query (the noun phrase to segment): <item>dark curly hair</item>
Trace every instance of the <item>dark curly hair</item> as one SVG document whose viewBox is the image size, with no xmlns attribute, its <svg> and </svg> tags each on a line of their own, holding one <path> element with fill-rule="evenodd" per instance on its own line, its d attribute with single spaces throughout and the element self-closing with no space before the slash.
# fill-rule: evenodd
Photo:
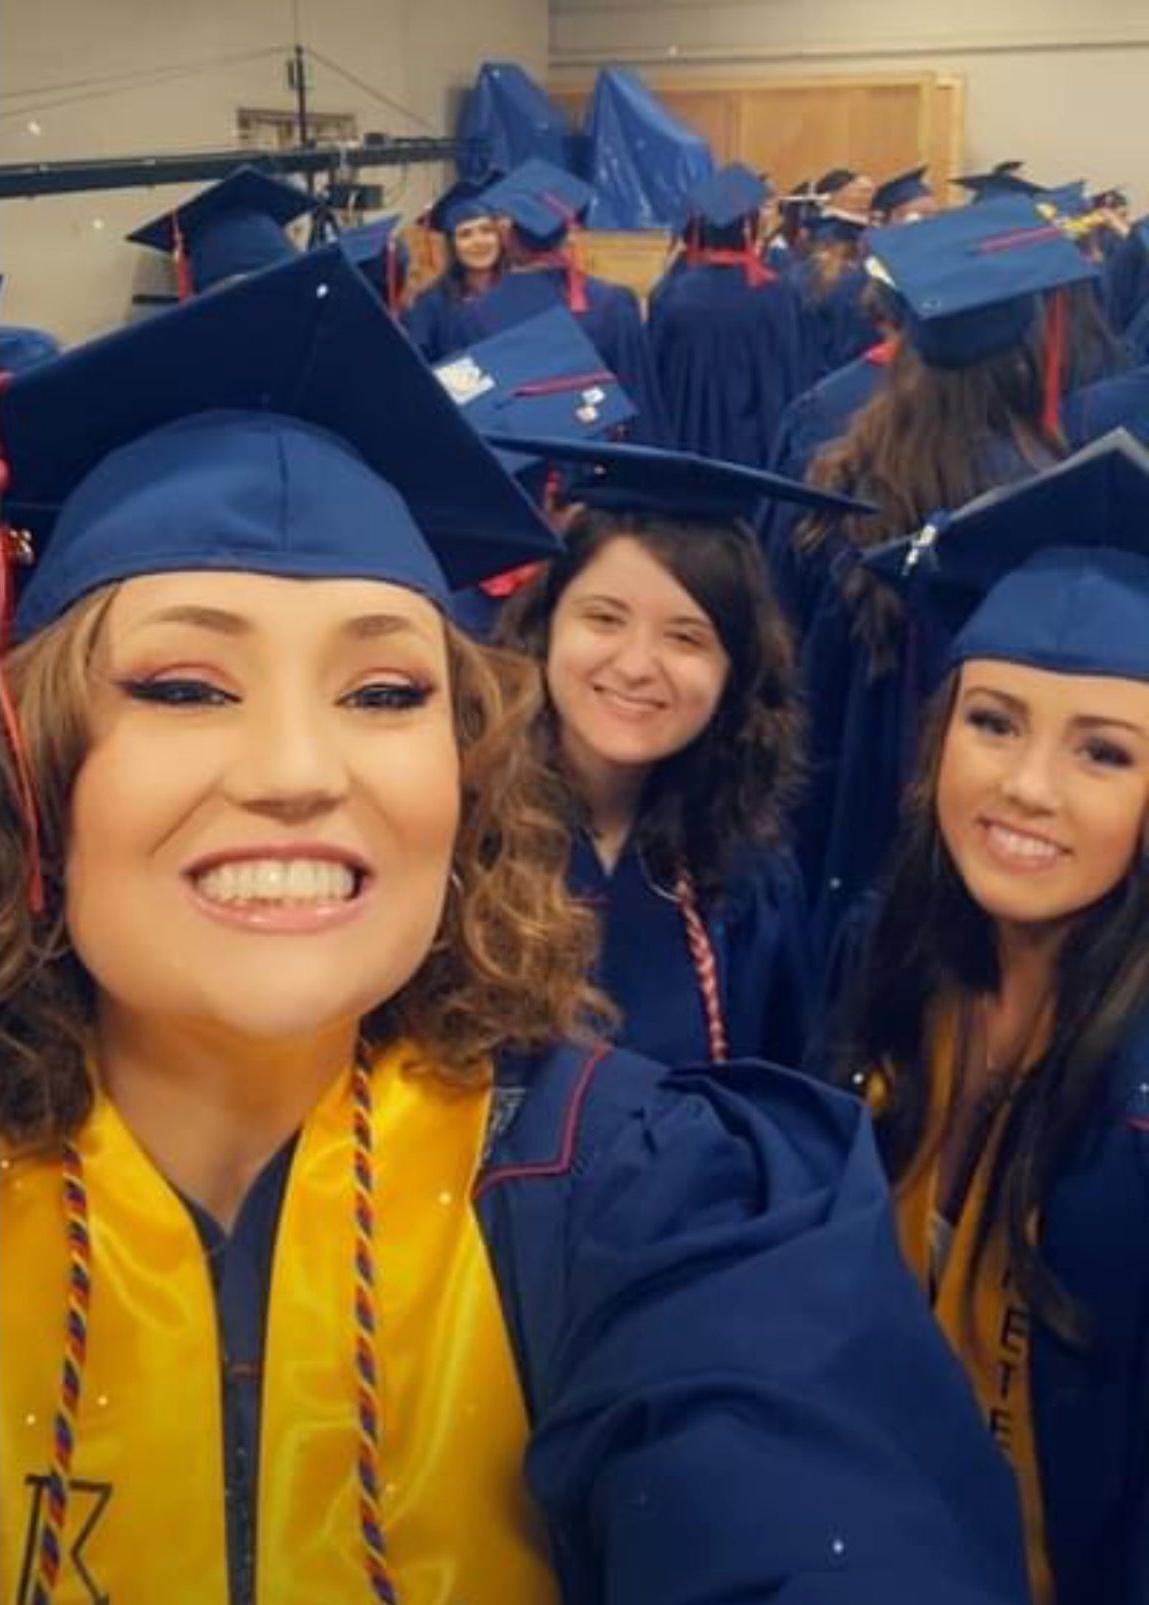
<svg viewBox="0 0 1149 1605">
<path fill-rule="evenodd" d="M 678 867 L 687 866 L 703 898 L 716 895 L 740 850 L 779 841 L 800 780 L 802 731 L 792 644 L 787 625 L 771 593 L 757 541 L 748 527 L 735 521 L 721 524 L 651 513 L 590 510 L 579 515 L 567 531 L 564 552 L 507 604 L 499 623 L 498 640 L 545 663 L 553 615 L 566 588 L 610 541 L 623 536 L 638 543 L 684 587 L 712 621 L 731 663 L 731 673 L 713 720 L 689 746 L 659 763 L 647 783 L 636 838 L 654 873 L 671 881 Z M 553 709 L 548 706 L 534 728 L 539 751 L 557 768 L 557 734 Z"/>
</svg>

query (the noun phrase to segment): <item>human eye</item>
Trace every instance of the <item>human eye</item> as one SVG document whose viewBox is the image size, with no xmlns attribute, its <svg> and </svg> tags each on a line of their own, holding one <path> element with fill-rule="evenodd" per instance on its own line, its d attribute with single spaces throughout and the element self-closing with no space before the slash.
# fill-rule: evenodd
<svg viewBox="0 0 1149 1605">
<path fill-rule="evenodd" d="M 966 710 L 965 721 L 972 728 L 986 735 L 997 737 L 1004 737 L 1016 732 L 1016 723 L 1013 718 L 1002 709 L 987 704 L 975 704 Z"/>
<path fill-rule="evenodd" d="M 158 675 L 144 678 L 127 677 L 118 682 L 121 690 L 131 700 L 160 706 L 177 708 L 200 707 L 218 707 L 237 703 L 240 698 L 211 681 L 191 675 Z"/>
<path fill-rule="evenodd" d="M 435 689 L 428 683 L 404 680 L 400 681 L 371 681 L 355 688 L 340 699 L 340 706 L 370 712 L 400 712 L 424 706 L 430 699 Z"/>
<path fill-rule="evenodd" d="M 684 629 L 676 629 L 668 632 L 668 637 L 675 645 L 698 651 L 704 650 L 709 644 L 709 638 L 700 632 Z"/>
<path fill-rule="evenodd" d="M 1122 768 L 1129 768 L 1133 761 L 1132 754 L 1123 746 L 1110 738 L 1098 736 L 1091 736 L 1084 741 L 1081 750 L 1089 762 L 1103 767 Z"/>
</svg>

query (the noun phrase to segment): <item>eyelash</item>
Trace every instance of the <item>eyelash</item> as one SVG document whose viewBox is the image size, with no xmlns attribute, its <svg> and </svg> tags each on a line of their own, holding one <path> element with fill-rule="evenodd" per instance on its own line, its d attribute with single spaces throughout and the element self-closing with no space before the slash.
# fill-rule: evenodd
<svg viewBox="0 0 1149 1605">
<path fill-rule="evenodd" d="M 241 698 L 207 681 L 189 678 L 151 679 L 127 679 L 119 682 L 120 688 L 130 699 L 149 704 L 172 708 L 219 707 L 238 704 Z M 371 682 L 339 698 L 338 706 L 369 712 L 402 712 L 425 705 L 433 693 L 433 688 L 424 683 Z"/>
<path fill-rule="evenodd" d="M 1113 742 L 1095 737 L 1086 740 L 1080 749 L 1091 762 L 1105 767 L 1128 768 L 1133 760 L 1126 750 Z M 991 736 L 1002 737 L 1015 733 L 1016 725 L 1005 713 L 990 709 L 974 708 L 965 715 L 969 725 Z"/>
</svg>

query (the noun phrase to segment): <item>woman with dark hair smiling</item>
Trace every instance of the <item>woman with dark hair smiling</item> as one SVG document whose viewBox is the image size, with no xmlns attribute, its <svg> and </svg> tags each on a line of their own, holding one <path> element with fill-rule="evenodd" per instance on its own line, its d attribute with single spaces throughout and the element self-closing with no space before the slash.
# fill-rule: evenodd
<svg viewBox="0 0 1149 1605">
<path fill-rule="evenodd" d="M 467 641 L 446 620 L 450 589 L 554 549 L 553 537 L 336 246 L 222 289 L 17 377 L 3 397 L 6 499 L 1 557 L 37 552 L 4 661 L 0 798 L 0 1599 L 44 1605 L 320 1605 L 650 1605 L 774 1598 L 782 1605 L 980 1605 L 1021 1599 L 1012 1498 L 961 1380 L 900 1262 L 867 1121 L 856 1101 L 759 1063 L 681 1077 L 594 1039 L 590 920 L 565 889 L 566 837 L 526 738 L 539 698 L 532 665 Z"/>
<path fill-rule="evenodd" d="M 1015 1467 L 1026 1513 L 1033 1598 L 1042 1605 L 1141 1605 L 1149 1569 L 1149 1420 L 1145 1392 L 1149 1369 L 1149 470 L 1149 454 L 1119 433 L 1021 488 L 987 495 L 926 536 L 874 555 L 875 566 L 947 631 L 960 624 L 926 738 L 895 863 L 852 995 L 837 1065 L 842 1082 L 868 1095 L 895 1190 L 903 1248 L 976 1389 L 988 1426 Z"/>
<path fill-rule="evenodd" d="M 812 977 L 804 899 L 783 824 L 801 782 L 803 737 L 788 629 L 770 592 L 751 522 L 765 497 L 841 512 L 854 504 L 736 464 L 622 445 L 530 440 L 525 449 L 583 470 L 569 492 L 576 507 L 561 556 L 506 607 L 497 638 L 534 656 L 544 667 L 549 702 L 536 730 L 539 752 L 566 784 L 574 833 L 570 883 L 600 914 L 603 936 L 599 981 L 622 1012 L 622 1042 L 675 1064 L 761 1053 L 786 1064 L 801 1060 Z"/>
<path fill-rule="evenodd" d="M 418 293 L 402 318 L 405 328 L 428 362 L 435 363 L 454 353 L 464 343 L 459 332 L 459 309 L 465 301 L 488 292 L 499 280 L 506 265 L 506 249 L 500 221 L 483 202 L 484 184 L 460 179 L 434 203 L 425 216 L 425 227 L 441 236 L 447 260 L 441 274 Z"/>
</svg>

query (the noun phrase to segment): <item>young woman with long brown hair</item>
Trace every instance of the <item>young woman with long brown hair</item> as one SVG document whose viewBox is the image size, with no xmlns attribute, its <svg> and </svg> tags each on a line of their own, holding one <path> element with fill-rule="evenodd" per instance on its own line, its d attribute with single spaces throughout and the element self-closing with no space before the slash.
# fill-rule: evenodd
<svg viewBox="0 0 1149 1605">
<path fill-rule="evenodd" d="M 98 1598 L 222 1605 L 379 1601 L 418 1605 L 719 1599 L 919 1601 L 940 1570 L 946 1605 L 1017 1600 L 1010 1507 L 967 1395 L 898 1261 L 867 1127 L 853 1102 L 757 1064 L 682 1079 L 590 1039 L 596 1002 L 585 981 L 591 923 L 564 888 L 565 837 L 524 737 L 537 702 L 531 666 L 467 643 L 446 623 L 447 588 L 553 547 L 553 539 L 336 247 L 247 280 L 20 376 L 3 396 L 8 515 L 39 551 L 5 662 L 0 818 L 0 1597 L 58 1605 Z M 897 1387 L 883 1385 L 869 1355 L 897 1353 Z"/>
<path fill-rule="evenodd" d="M 599 982 L 622 1013 L 620 1041 L 676 1064 L 759 1054 L 793 1065 L 801 1059 L 813 978 L 805 900 L 786 836 L 786 817 L 801 782 L 803 739 L 789 631 L 772 596 L 750 522 L 765 497 L 841 509 L 849 504 L 737 464 L 605 443 L 531 441 L 526 448 L 581 470 L 569 493 L 577 508 L 560 556 L 507 606 L 497 637 L 543 665 L 548 696 L 534 733 L 539 752 L 562 783 L 574 832 L 569 884 L 596 909 L 603 930 Z"/>
<path fill-rule="evenodd" d="M 918 544 L 902 542 L 875 559 L 912 602 L 958 633 L 929 723 L 894 862 L 847 1006 L 836 1057 L 838 1078 L 869 1096 L 896 1196 L 903 1248 L 976 1389 L 989 1427 L 1014 1466 L 1025 1501 L 1033 1597 L 1043 1605 L 1138 1605 L 1149 1577 L 1149 1411 L 1149 1254 L 1149 650 L 1149 454 L 1120 434 L 1022 487 L 984 496 Z"/>
</svg>

